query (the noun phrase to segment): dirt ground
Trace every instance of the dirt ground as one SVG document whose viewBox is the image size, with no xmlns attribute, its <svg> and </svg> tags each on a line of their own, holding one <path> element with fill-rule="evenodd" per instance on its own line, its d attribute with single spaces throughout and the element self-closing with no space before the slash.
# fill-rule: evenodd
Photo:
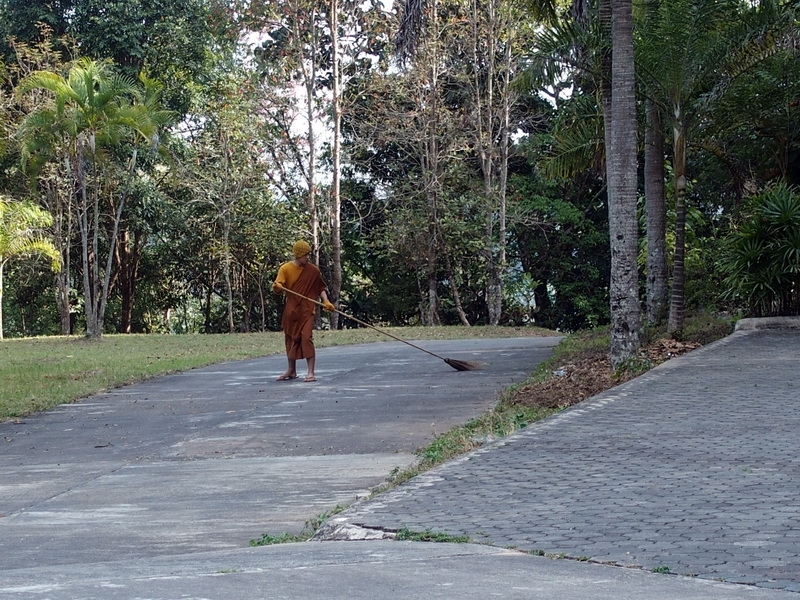
<svg viewBox="0 0 800 600">
<path fill-rule="evenodd" d="M 614 376 L 607 351 L 598 351 L 584 354 L 572 363 L 562 365 L 556 369 L 554 376 L 545 381 L 520 387 L 510 400 L 513 404 L 551 408 L 564 408 L 578 403 L 592 396 L 622 383 L 665 361 L 697 348 L 702 344 L 694 342 L 683 342 L 665 338 L 656 340 L 642 348 L 642 364 L 647 366 L 638 371 L 628 371 Z"/>
</svg>

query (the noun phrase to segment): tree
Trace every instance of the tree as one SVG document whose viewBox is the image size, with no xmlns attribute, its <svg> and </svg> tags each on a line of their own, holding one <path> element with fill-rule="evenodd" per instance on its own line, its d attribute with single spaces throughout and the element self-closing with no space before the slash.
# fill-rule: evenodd
<svg viewBox="0 0 800 600">
<path fill-rule="evenodd" d="M 675 215 L 675 239 L 668 325 L 668 333 L 677 334 L 683 329 L 685 306 L 685 292 L 687 157 L 691 136 L 703 120 L 714 120 L 713 108 L 726 94 L 735 80 L 761 61 L 779 52 L 789 44 L 794 27 L 793 16 L 772 0 L 765 0 L 748 9 L 735 0 L 667 0 L 646 5 L 646 17 L 637 59 L 647 96 L 658 104 L 663 115 L 668 115 L 672 132 L 672 163 Z"/>
<path fill-rule="evenodd" d="M 61 258 L 60 254 L 51 241 L 47 239 L 40 233 L 41 229 L 48 227 L 52 224 L 52 216 L 37 206 L 30 203 L 16 202 L 0 194 L 0 339 L 3 339 L 3 314 L 2 309 L 4 268 L 11 259 L 25 255 L 40 255 L 50 259 L 53 271 L 60 270 Z"/>
<path fill-rule="evenodd" d="M 328 50 L 327 41 L 330 24 L 321 0 L 294 0 L 279 3 L 268 1 L 259 4 L 264 14 L 261 27 L 267 27 L 263 42 L 254 52 L 263 83 L 262 110 L 283 142 L 267 149 L 272 153 L 274 166 L 273 181 L 290 201 L 301 195 L 306 209 L 307 226 L 304 235 L 309 237 L 317 263 L 319 259 L 320 234 L 319 195 L 320 180 L 318 158 L 322 130 L 316 126 L 322 120 L 323 92 L 322 80 L 326 74 L 322 67 L 324 52 Z"/>
<path fill-rule="evenodd" d="M 44 165 L 53 162 L 73 181 L 77 196 L 78 227 L 80 232 L 84 304 L 87 337 L 99 338 L 102 334 L 112 275 L 115 246 L 131 180 L 136 170 L 138 150 L 128 144 L 135 141 L 156 142 L 158 128 L 166 123 L 171 116 L 158 106 L 158 87 L 151 81 L 143 80 L 144 85 L 138 86 L 132 80 L 116 74 L 108 64 L 84 59 L 73 65 L 66 79 L 57 73 L 42 71 L 31 74 L 20 85 L 21 93 L 39 89 L 48 91 L 52 96 L 52 104 L 29 114 L 21 125 L 20 132 L 23 142 L 23 158 L 26 168 L 36 177 Z M 129 154 L 123 160 L 114 155 L 125 148 Z"/>
<path fill-rule="evenodd" d="M 510 116 L 516 97 L 511 85 L 516 69 L 519 49 L 514 32 L 525 30 L 515 24 L 510 5 L 499 0 L 490 0 L 484 3 L 473 0 L 471 12 L 472 88 L 468 104 L 474 129 L 475 147 L 483 177 L 486 206 L 485 217 L 486 229 L 484 247 L 487 271 L 486 299 L 489 325 L 499 324 L 503 308 L 503 282 L 506 270 L 508 165 L 511 146 L 510 137 Z"/>
<path fill-rule="evenodd" d="M 610 299 L 611 315 L 611 362 L 615 369 L 637 354 L 640 342 L 641 313 L 638 295 L 638 272 L 637 263 L 638 239 L 638 222 L 636 217 L 637 193 L 637 134 L 632 4 L 630 0 L 611 0 L 612 18 L 612 62 L 611 81 L 613 88 L 610 101 L 610 114 L 605 112 L 606 153 L 611 261 Z"/>
<path fill-rule="evenodd" d="M 77 49 L 77 55 L 98 60 L 113 60 L 119 73 L 134 79 L 143 71 L 164 84 L 164 104 L 181 114 L 188 110 L 195 90 L 197 79 L 208 72 L 214 51 L 229 44 L 223 37 L 212 35 L 213 18 L 209 3 L 199 0 L 0 0 L 0 54 L 10 35 L 18 42 L 38 44 L 52 36 L 59 51 Z M 70 48 L 62 38 L 68 35 L 77 48 Z M 5 52 L 9 56 L 15 50 L 9 47 Z"/>
<path fill-rule="evenodd" d="M 0 0 L 0 54 L 8 58 L 15 52 L 10 40 L 27 43 L 38 43 L 46 40 L 51 37 L 60 38 L 66 34 L 68 29 L 67 15 L 73 10 L 74 0 Z"/>
<path fill-rule="evenodd" d="M 74 210 L 74 189 L 71 181 L 53 161 L 38 170 L 36 199 L 40 206 L 53 216 L 52 241 L 61 254 L 61 268 L 55 276 L 57 306 L 61 335 L 70 335 L 72 327 L 71 284 L 73 276 L 72 261 L 73 234 L 76 228 Z M 24 78 L 37 71 L 48 71 L 59 72 L 66 68 L 61 52 L 68 52 L 71 47 L 63 40 L 55 40 L 45 29 L 42 39 L 33 44 L 15 40 L 11 45 L 16 62 L 9 65 L 9 85 L 16 87 Z M 15 193 L 22 194 L 27 181 L 17 175 L 19 168 L 19 125 L 26 116 L 50 104 L 49 92 L 40 91 L 15 95 L 15 112 L 9 137 L 15 144 L 14 162 L 9 171 L 9 178 L 24 187 Z"/>
<path fill-rule="evenodd" d="M 487 268 L 486 298 L 489 323 L 498 324 L 502 310 L 502 284 L 506 260 L 506 197 L 510 140 L 509 114 L 513 104 L 511 83 L 514 36 L 513 16 L 507 3 L 491 0 L 485 3 L 472 2 L 466 10 L 471 27 L 471 38 L 464 53 L 472 58 L 469 85 L 472 97 L 467 101 L 470 126 L 474 133 L 473 141 L 484 183 L 485 219 L 485 239 L 483 251 Z M 404 62 L 415 61 L 414 67 L 428 69 L 428 80 L 423 88 L 429 90 L 431 96 L 422 100 L 432 116 L 436 114 L 436 90 L 441 84 L 444 103 L 455 94 L 447 93 L 458 84 L 454 75 L 442 69 L 449 44 L 444 39 L 454 36 L 445 29 L 449 26 L 459 27 L 459 7 L 445 2 L 408 0 L 402 4 L 402 14 L 395 45 L 397 56 Z M 425 186 L 429 194 L 430 231 L 429 282 L 430 307 L 435 299 L 431 294 L 435 261 L 437 226 L 433 223 L 437 220 L 436 195 L 441 193 L 441 175 L 433 171 L 430 184 Z M 528 5 L 531 17 L 536 20 L 549 20 L 555 13 L 554 4 L 546 0 L 541 0 Z M 438 168 L 439 155 L 448 156 L 449 148 L 440 149 L 436 137 L 430 137 L 428 145 L 429 166 Z M 441 127 L 435 120 L 427 119 L 429 130 L 434 133 Z M 455 300 L 463 323 L 466 319 L 454 287 Z M 439 6 L 441 2 L 443 15 L 440 23 Z M 421 62 L 418 55 L 425 53 L 425 58 Z M 461 50 L 457 47 L 452 53 L 457 55 Z"/>
<path fill-rule="evenodd" d="M 201 120 L 202 128 L 192 140 L 190 160 L 186 161 L 185 176 L 182 183 L 190 188 L 190 203 L 196 205 L 192 211 L 193 221 L 199 230 L 210 232 L 208 241 L 211 262 L 218 266 L 225 308 L 226 322 L 225 331 L 232 333 L 236 330 L 234 303 L 237 287 L 234 283 L 237 258 L 234 251 L 234 241 L 237 230 L 247 216 L 242 214 L 241 206 L 248 202 L 255 204 L 255 199 L 272 200 L 267 188 L 267 165 L 260 145 L 262 122 L 257 107 L 257 95 L 247 82 L 245 74 L 232 69 L 228 76 L 210 87 Z M 209 291 L 216 288 L 216 281 L 209 281 Z"/>
</svg>

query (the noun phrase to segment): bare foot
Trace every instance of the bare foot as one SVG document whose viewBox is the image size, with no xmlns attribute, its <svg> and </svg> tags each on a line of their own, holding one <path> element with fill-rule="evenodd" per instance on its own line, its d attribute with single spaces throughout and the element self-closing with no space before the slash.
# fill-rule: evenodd
<svg viewBox="0 0 800 600">
<path fill-rule="evenodd" d="M 282 381 L 287 381 L 297 379 L 298 377 L 296 374 L 286 373 L 276 379 L 275 381 L 281 382 Z"/>
</svg>

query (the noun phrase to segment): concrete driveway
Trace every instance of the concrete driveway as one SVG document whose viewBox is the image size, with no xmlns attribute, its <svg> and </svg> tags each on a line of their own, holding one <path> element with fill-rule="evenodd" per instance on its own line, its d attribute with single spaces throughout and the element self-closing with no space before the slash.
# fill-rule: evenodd
<svg viewBox="0 0 800 600">
<path fill-rule="evenodd" d="M 397 342 L 320 349 L 315 383 L 273 381 L 285 369 L 285 358 L 280 356 L 211 366 L 128 386 L 13 423 L 0 424 L 3 442 L 0 460 L 0 538 L 4 539 L 0 560 L 0 579 L 13 570 L 35 566 L 40 574 L 57 565 L 85 565 L 106 561 L 246 548 L 250 540 L 264 535 L 299 534 L 308 520 L 367 495 L 395 469 L 401 469 L 415 462 L 414 451 L 444 432 L 492 408 L 498 392 L 525 377 L 550 354 L 557 337 L 447 342 L 419 342 L 421 346 L 447 358 L 482 362 L 481 370 L 458 372 L 442 361 Z"/>
</svg>

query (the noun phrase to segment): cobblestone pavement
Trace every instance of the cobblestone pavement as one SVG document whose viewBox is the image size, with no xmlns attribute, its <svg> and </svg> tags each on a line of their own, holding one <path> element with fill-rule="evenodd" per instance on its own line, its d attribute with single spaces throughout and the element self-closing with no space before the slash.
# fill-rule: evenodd
<svg viewBox="0 0 800 600">
<path fill-rule="evenodd" d="M 739 330 L 731 336 L 666 363 L 632 381 L 612 389 L 510 437 L 466 455 L 371 500 L 357 504 L 326 524 L 322 538 L 368 536 L 370 530 L 396 531 L 401 528 L 470 536 L 473 541 L 581 560 L 696 576 L 800 593 L 800 330 Z"/>
</svg>

